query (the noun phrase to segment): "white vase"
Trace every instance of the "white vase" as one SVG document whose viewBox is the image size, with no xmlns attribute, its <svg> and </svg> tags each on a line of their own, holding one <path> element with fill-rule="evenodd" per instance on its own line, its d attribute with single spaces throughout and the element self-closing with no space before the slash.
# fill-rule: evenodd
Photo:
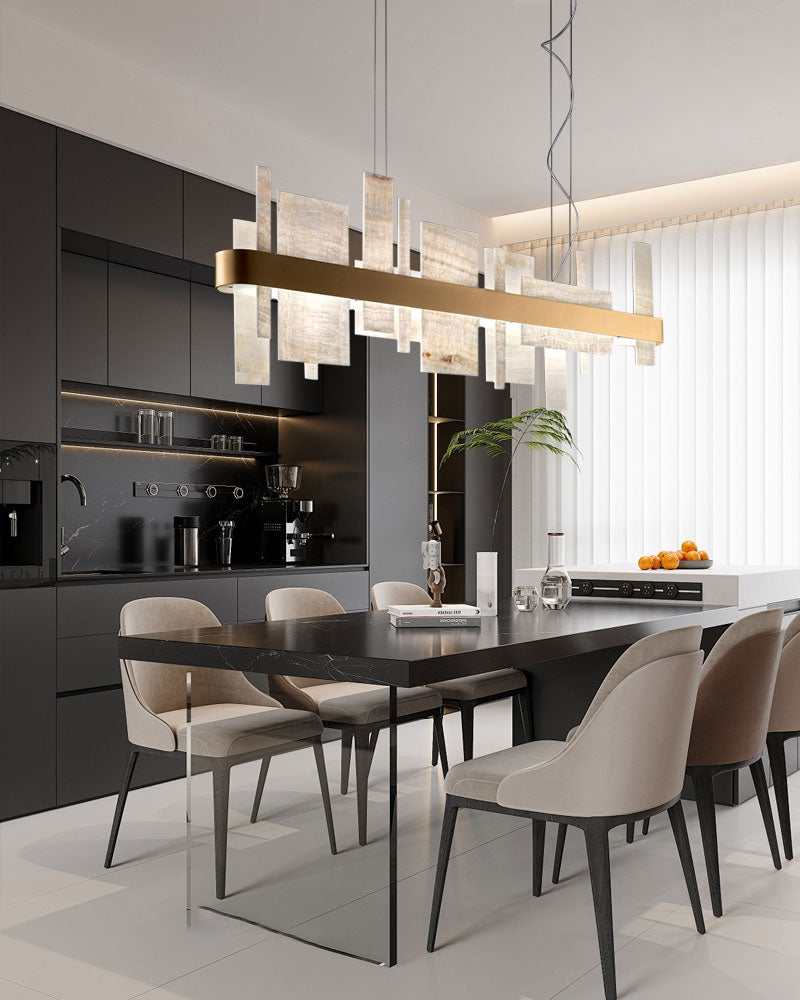
<svg viewBox="0 0 800 1000">
<path fill-rule="evenodd" d="M 491 617 L 497 615 L 497 605 L 498 601 L 497 588 L 497 567 L 498 553 L 493 551 L 477 552 L 477 603 L 483 616 Z"/>
</svg>

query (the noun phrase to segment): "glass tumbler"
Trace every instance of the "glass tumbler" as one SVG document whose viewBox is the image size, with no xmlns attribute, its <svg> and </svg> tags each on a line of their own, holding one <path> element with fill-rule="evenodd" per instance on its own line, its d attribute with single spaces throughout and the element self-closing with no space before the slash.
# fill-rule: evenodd
<svg viewBox="0 0 800 1000">
<path fill-rule="evenodd" d="M 514 589 L 513 596 L 516 609 L 522 612 L 530 612 L 537 609 L 539 602 L 539 595 L 535 586 L 531 585 L 519 585 Z"/>
<path fill-rule="evenodd" d="M 571 580 L 565 568 L 565 538 L 563 532 L 548 532 L 548 565 L 541 581 L 541 598 L 543 606 L 549 610 L 563 610 L 569 604 L 572 594 L 572 585 Z"/>
<path fill-rule="evenodd" d="M 174 421 L 174 411 L 158 411 L 159 443 L 162 445 L 173 446 Z"/>
<path fill-rule="evenodd" d="M 142 408 L 138 410 L 138 423 L 137 438 L 139 443 L 148 444 L 153 444 L 157 443 L 157 421 L 155 409 L 147 408 Z"/>
</svg>

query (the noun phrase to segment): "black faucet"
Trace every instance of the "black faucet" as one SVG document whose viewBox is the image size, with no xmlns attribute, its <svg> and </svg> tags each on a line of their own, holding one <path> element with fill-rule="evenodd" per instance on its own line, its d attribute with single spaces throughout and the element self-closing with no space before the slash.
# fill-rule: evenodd
<svg viewBox="0 0 800 1000">
<path fill-rule="evenodd" d="M 78 477 L 71 474 L 61 474 L 61 483 L 68 482 L 73 483 L 78 491 L 80 498 L 80 504 L 83 508 L 87 506 L 87 495 L 85 487 Z M 62 524 L 61 531 L 60 555 L 63 556 L 69 552 L 69 547 L 65 540 L 65 529 Z"/>
</svg>

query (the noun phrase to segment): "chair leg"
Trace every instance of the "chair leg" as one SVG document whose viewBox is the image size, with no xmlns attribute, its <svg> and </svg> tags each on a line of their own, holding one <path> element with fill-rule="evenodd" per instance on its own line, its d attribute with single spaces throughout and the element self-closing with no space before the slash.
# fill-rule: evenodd
<svg viewBox="0 0 800 1000">
<path fill-rule="evenodd" d="M 369 747 L 370 751 L 374 753 L 375 749 L 376 748 L 380 730 L 376 729 L 370 733 L 369 742 Z"/>
<path fill-rule="evenodd" d="M 698 934 L 705 934 L 705 927 L 694 865 L 682 805 L 680 801 L 667 810 L 683 871 Z"/>
<path fill-rule="evenodd" d="M 340 791 L 342 795 L 348 795 L 349 780 L 349 776 L 351 764 L 351 756 L 353 737 L 352 731 L 348 730 L 342 730 L 341 760 L 341 768 Z"/>
<path fill-rule="evenodd" d="M 777 809 L 785 856 L 788 861 L 793 859 L 793 850 L 789 798 L 786 770 L 784 736 L 779 733 L 770 733 L 767 738 L 767 745 L 773 780 Z"/>
<path fill-rule="evenodd" d="M 111 868 L 120 826 L 132 778 L 139 755 L 139 751 L 130 746 L 123 775 L 123 779 L 117 801 L 104 864 L 105 869 Z"/>
<path fill-rule="evenodd" d="M 628 822 L 626 825 L 626 842 L 629 844 L 633 843 L 635 834 L 635 822 Z"/>
<path fill-rule="evenodd" d="M 427 946 L 427 952 L 434 952 L 444 887 L 455 826 L 458 812 L 458 807 L 451 805 L 448 796 L 445 805 L 434 888 Z"/>
<path fill-rule="evenodd" d="M 781 862 L 780 855 L 768 791 L 765 771 L 762 757 L 749 766 L 756 790 L 774 866 L 776 870 L 781 870 Z"/>
<path fill-rule="evenodd" d="M 256 823 L 258 820 L 258 814 L 271 759 L 270 757 L 265 757 L 262 761 L 256 788 L 253 805 L 251 813 L 251 823 Z"/>
<path fill-rule="evenodd" d="M 374 751 L 370 749 L 370 734 L 362 730 L 356 730 L 354 735 L 357 803 L 359 845 L 364 846 L 367 842 L 367 802 L 369 773 Z"/>
<path fill-rule="evenodd" d="M 531 707 L 528 689 L 526 688 L 515 693 L 513 699 L 517 705 L 522 726 L 523 734 L 525 742 L 531 742 L 533 739 L 533 727 Z"/>
<path fill-rule="evenodd" d="M 468 761 L 473 759 L 474 736 L 474 704 L 464 702 L 461 706 L 461 719 L 462 735 L 463 757 L 464 761 Z"/>
<path fill-rule="evenodd" d="M 594 906 L 605 996 L 606 1000 L 616 1000 L 616 974 L 615 963 L 608 831 L 601 821 L 589 821 L 589 825 L 584 828 L 590 877 Z"/>
<path fill-rule="evenodd" d="M 327 827 L 329 839 L 331 854 L 336 855 L 337 851 L 331 806 L 326 766 L 322 741 L 319 737 L 313 745 Z"/>
<path fill-rule="evenodd" d="M 716 917 L 722 916 L 722 901 L 714 797 L 713 778 L 709 771 L 703 770 L 692 774 L 708 880 L 712 903 L 712 911 Z"/>
<path fill-rule="evenodd" d="M 642 835 L 647 836 L 649 832 L 650 825 L 650 821 L 651 817 L 647 817 L 643 822 L 642 829 Z"/>
<path fill-rule="evenodd" d="M 435 737 L 438 746 L 439 754 L 443 776 L 446 777 L 449 769 L 443 726 L 443 709 L 440 709 L 435 712 L 433 717 Z"/>
<path fill-rule="evenodd" d="M 559 823 L 555 851 L 552 879 L 553 885 L 558 884 L 560 877 L 560 873 L 563 859 L 563 855 L 567 830 L 567 824 Z"/>
<path fill-rule="evenodd" d="M 546 822 L 542 820 L 532 819 L 532 896 L 537 897 L 541 896 L 542 886 L 544 855 L 546 830 Z"/>
<path fill-rule="evenodd" d="M 436 732 L 435 721 L 432 730 L 432 744 L 431 763 L 433 767 L 436 767 L 438 763 L 438 744 Z"/>
<path fill-rule="evenodd" d="M 226 886 L 227 846 L 230 777 L 230 764 L 226 761 L 215 761 L 212 766 L 213 786 L 215 863 L 216 881 L 216 899 L 224 899 Z"/>
</svg>

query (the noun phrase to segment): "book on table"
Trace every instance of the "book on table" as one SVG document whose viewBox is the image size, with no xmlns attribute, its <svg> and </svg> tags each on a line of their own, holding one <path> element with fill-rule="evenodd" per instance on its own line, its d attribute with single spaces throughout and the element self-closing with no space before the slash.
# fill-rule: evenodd
<svg viewBox="0 0 800 1000">
<path fill-rule="evenodd" d="M 444 616 L 406 616 L 389 614 L 389 620 L 391 625 L 397 628 L 465 628 L 480 627 L 482 618 L 478 615 L 458 615 L 450 617 Z"/>
<path fill-rule="evenodd" d="M 480 608 L 466 604 L 449 604 L 438 608 L 428 605 L 416 604 L 410 605 L 392 605 L 387 608 L 390 616 L 406 618 L 433 618 L 480 617 Z"/>
</svg>

